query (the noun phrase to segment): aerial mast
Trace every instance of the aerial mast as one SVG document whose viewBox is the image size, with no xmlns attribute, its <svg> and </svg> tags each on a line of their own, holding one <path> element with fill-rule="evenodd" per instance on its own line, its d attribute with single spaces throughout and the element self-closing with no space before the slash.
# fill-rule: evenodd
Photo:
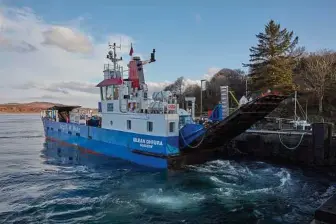
<svg viewBox="0 0 336 224">
<path fill-rule="evenodd" d="M 120 46 L 116 46 L 116 43 L 113 43 L 113 45 L 109 44 L 109 48 L 113 50 L 113 52 L 110 50 L 107 56 L 107 58 L 111 60 L 112 63 L 113 61 L 113 70 L 115 75 L 116 75 L 117 69 L 117 62 L 122 60 L 122 58 L 121 56 L 118 60 L 117 56 L 116 51 L 117 48 L 121 49 L 121 43 Z"/>
</svg>

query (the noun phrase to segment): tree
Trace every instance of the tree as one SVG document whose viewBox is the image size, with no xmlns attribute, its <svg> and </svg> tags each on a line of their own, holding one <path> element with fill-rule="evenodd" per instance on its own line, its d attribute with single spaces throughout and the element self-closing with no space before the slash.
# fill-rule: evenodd
<svg viewBox="0 0 336 224">
<path fill-rule="evenodd" d="M 233 91 L 238 100 L 239 98 L 245 94 L 245 80 L 246 76 L 244 71 L 239 69 L 230 69 L 224 68 L 217 73 L 212 77 L 210 81 L 206 81 L 207 90 L 202 92 L 202 104 L 203 110 L 211 110 L 221 101 L 220 86 L 226 85 L 230 87 L 230 91 Z M 194 84 L 190 84 L 188 85 L 183 77 L 179 77 L 175 82 L 165 87 L 163 91 L 170 91 L 175 93 L 178 97 L 178 102 L 182 108 L 184 108 L 185 102 L 185 97 L 196 97 L 196 109 L 198 106 L 198 110 L 196 110 L 196 114 L 199 110 L 200 102 L 201 89 L 200 85 Z"/>
<path fill-rule="evenodd" d="M 327 90 L 333 91 L 334 83 L 335 85 L 336 69 L 336 53 L 334 52 L 324 50 L 316 53 L 310 53 L 310 55 L 301 59 L 298 69 L 300 77 L 301 77 L 305 88 L 305 90 L 309 90 L 314 93 L 318 100 L 318 111 L 320 115 L 323 111 L 323 101 Z"/>
<path fill-rule="evenodd" d="M 238 100 L 244 95 L 245 95 L 245 80 L 244 71 L 237 69 L 234 70 L 225 68 L 221 69 L 218 73 L 214 75 L 210 81 L 207 86 L 207 93 L 210 97 L 213 104 L 215 104 L 219 102 L 221 97 L 220 90 L 220 86 L 229 86 L 229 90 L 234 92 L 235 95 Z"/>
<path fill-rule="evenodd" d="M 184 77 L 179 77 L 175 82 L 169 85 L 164 88 L 164 91 L 170 91 L 177 95 L 178 99 L 178 103 L 183 107 L 184 107 L 184 97 L 183 92 L 184 94 L 185 81 Z"/>
<path fill-rule="evenodd" d="M 244 64 L 242 65 L 249 68 L 252 81 L 252 87 L 256 90 L 260 90 L 264 91 L 268 89 L 277 89 L 287 93 L 293 90 L 294 86 L 293 84 L 292 75 L 296 57 L 298 57 L 301 51 L 297 51 L 296 46 L 298 42 L 298 37 L 293 37 L 293 31 L 289 32 L 286 28 L 281 29 L 280 24 L 277 24 L 271 19 L 265 27 L 265 31 L 256 35 L 258 39 L 258 46 L 250 48 L 250 64 Z"/>
<path fill-rule="evenodd" d="M 175 82 L 169 85 L 164 88 L 164 91 L 169 91 L 173 92 L 178 95 L 182 94 L 183 85 L 184 81 L 184 77 L 179 77 L 178 79 L 174 81 Z"/>
</svg>

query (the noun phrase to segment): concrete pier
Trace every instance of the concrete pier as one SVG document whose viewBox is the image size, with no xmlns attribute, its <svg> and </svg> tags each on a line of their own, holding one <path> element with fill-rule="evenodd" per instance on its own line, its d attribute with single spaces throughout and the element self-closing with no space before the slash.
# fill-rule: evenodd
<svg viewBox="0 0 336 224">
<path fill-rule="evenodd" d="M 270 160 L 287 164 L 314 166 L 322 166 L 329 167 L 336 166 L 336 137 L 332 137 L 332 125 L 328 123 L 314 123 L 312 132 L 292 131 L 281 131 L 259 130 L 249 130 L 233 139 L 226 147 L 229 155 L 240 154 L 239 156 L 254 158 L 260 160 Z"/>
<path fill-rule="evenodd" d="M 314 216 L 314 220 L 310 223 L 313 224 L 335 224 L 336 222 L 336 195 L 334 195 L 331 197 L 322 205 L 316 210 Z"/>
<path fill-rule="evenodd" d="M 336 137 L 332 135 L 333 125 L 328 123 L 316 123 L 312 125 L 312 132 L 284 131 L 254 130 L 249 130 L 233 139 L 227 147 L 228 154 L 240 157 L 254 158 L 257 160 L 266 160 L 279 163 L 313 167 L 318 171 L 323 171 L 329 175 L 336 176 Z M 336 194 L 331 197 L 315 211 L 314 218 L 309 224 L 336 224 Z"/>
</svg>

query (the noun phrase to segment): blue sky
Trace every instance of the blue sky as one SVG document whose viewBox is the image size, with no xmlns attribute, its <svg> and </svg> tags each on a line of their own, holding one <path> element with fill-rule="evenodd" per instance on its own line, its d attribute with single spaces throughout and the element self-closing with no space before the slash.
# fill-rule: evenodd
<svg viewBox="0 0 336 224">
<path fill-rule="evenodd" d="M 248 62 L 249 48 L 256 43 L 255 35 L 262 30 L 269 19 L 273 19 L 299 36 L 301 45 L 312 51 L 321 48 L 335 48 L 336 31 L 334 27 L 336 19 L 336 1 L 331 0 L 309 1 L 296 0 L 272 1 L 257 0 L 253 1 L 192 1 L 188 0 L 178 1 L 148 1 L 144 0 L 134 1 L 124 1 L 102 0 L 97 1 L 69 0 L 46 1 L 42 0 L 27 0 L 23 1 L 11 0 L 6 3 L 12 6 L 24 6 L 32 8 L 37 14 L 50 23 L 66 21 L 82 17 L 81 28 L 90 33 L 99 40 L 105 33 L 112 32 L 120 33 L 132 36 L 136 41 L 134 47 L 135 51 L 149 54 L 152 48 L 156 48 L 158 61 L 156 65 L 149 68 L 150 72 L 174 79 L 179 76 L 185 76 L 189 78 L 194 78 L 206 72 L 209 67 L 241 68 L 243 62 Z M 160 77 L 156 76 L 153 81 L 159 81 Z"/>
<path fill-rule="evenodd" d="M 146 56 L 155 48 L 157 53 L 157 62 L 146 67 L 146 78 L 152 82 L 173 81 L 179 76 L 183 76 L 189 79 L 199 80 L 212 68 L 230 68 L 234 69 L 243 68 L 241 63 L 247 63 L 249 59 L 249 48 L 257 43 L 255 35 L 264 30 L 264 26 L 271 18 L 289 30 L 293 30 L 295 35 L 299 36 L 299 46 L 305 46 L 308 51 L 313 51 L 324 48 L 335 49 L 336 32 L 335 28 L 336 14 L 336 0 L 307 1 L 299 0 L 268 1 L 264 0 L 244 1 L 240 0 L 232 1 L 193 1 L 189 0 L 155 1 L 148 1 L 144 0 L 132 1 L 96 0 L 98 1 L 62 0 L 53 1 L 39 0 L 0 0 L 4 6 L 18 8 L 27 7 L 32 9 L 35 15 L 49 25 L 62 25 L 67 24 L 78 27 L 80 31 L 92 37 L 93 43 L 103 43 L 109 34 L 122 34 L 134 38 L 134 51 Z M 85 81 L 95 81 L 102 77 L 101 70 L 97 70 L 95 77 Z"/>
</svg>

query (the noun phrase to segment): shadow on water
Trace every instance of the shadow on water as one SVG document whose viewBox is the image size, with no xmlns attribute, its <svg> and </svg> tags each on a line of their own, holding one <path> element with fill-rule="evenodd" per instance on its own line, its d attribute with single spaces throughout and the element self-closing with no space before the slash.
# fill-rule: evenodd
<svg viewBox="0 0 336 224">
<path fill-rule="evenodd" d="M 59 142 L 52 141 L 46 140 L 43 144 L 43 148 L 41 157 L 45 159 L 44 163 L 53 165 L 66 166 L 83 166 L 94 169 L 107 170 L 131 170 L 134 172 L 159 172 L 159 170 L 137 165 L 123 160 L 110 157 L 100 154 L 96 154 L 85 150 L 76 148 L 73 146 L 66 145 Z"/>
</svg>

